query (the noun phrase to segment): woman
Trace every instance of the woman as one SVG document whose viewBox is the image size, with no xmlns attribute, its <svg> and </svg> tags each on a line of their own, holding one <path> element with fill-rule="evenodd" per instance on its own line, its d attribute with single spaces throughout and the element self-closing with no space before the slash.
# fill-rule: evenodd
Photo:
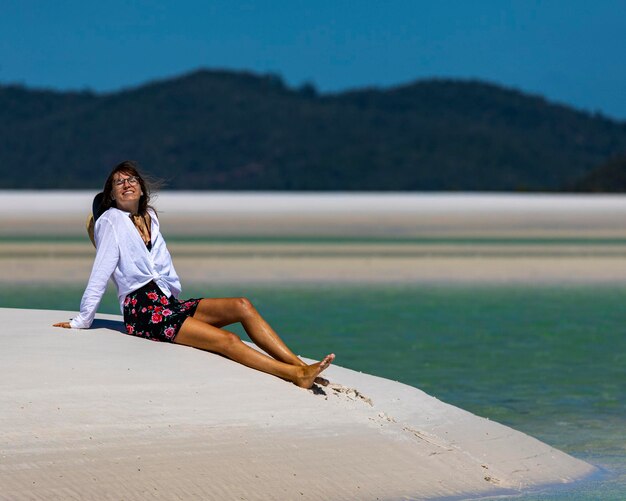
<svg viewBox="0 0 626 501">
<path fill-rule="evenodd" d="M 292 382 L 300 387 L 310 388 L 320 373 L 332 363 L 335 354 L 328 355 L 320 362 L 308 366 L 294 354 L 245 298 L 209 298 L 181 301 L 177 299 L 181 289 L 180 282 L 160 231 L 159 223 L 155 210 L 149 206 L 150 195 L 148 187 L 133 162 L 125 161 L 114 168 L 105 184 L 101 209 L 94 228 L 97 251 L 91 275 L 81 302 L 80 313 L 69 322 L 60 322 L 53 326 L 68 328 L 90 328 L 110 276 L 117 287 L 127 333 L 155 340 L 178 343 L 221 354 L 237 362 Z M 222 328 L 240 321 L 253 342 L 271 356 L 265 355 L 242 342 L 238 336 Z"/>
</svg>

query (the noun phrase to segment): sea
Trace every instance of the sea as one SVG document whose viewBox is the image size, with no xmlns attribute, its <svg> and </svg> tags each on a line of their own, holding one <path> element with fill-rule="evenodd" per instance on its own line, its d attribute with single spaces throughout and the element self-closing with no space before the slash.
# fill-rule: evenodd
<svg viewBox="0 0 626 501">
<path fill-rule="evenodd" d="M 229 285 L 223 286 L 194 284 L 183 291 L 186 297 L 247 296 L 297 354 L 316 359 L 334 351 L 339 365 L 413 385 L 444 401 L 529 434 L 598 468 L 597 474 L 580 482 L 497 499 L 534 500 L 626 500 L 626 285 L 357 285 Z M 0 288 L 0 306 L 51 309 L 76 311 L 82 294 L 82 286 L 29 284 Z M 107 292 L 99 312 L 120 314 L 113 290 Z"/>
</svg>

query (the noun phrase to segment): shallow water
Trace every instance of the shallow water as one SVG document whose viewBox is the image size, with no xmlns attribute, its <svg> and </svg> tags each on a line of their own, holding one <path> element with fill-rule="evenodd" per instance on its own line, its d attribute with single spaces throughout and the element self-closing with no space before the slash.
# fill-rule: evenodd
<svg viewBox="0 0 626 501">
<path fill-rule="evenodd" d="M 188 287 L 184 296 L 247 296 L 297 353 L 316 359 L 333 350 L 340 365 L 414 385 L 447 402 L 518 429 L 601 468 L 601 473 L 592 479 L 562 488 L 556 488 L 513 498 L 524 500 L 617 500 L 626 498 L 626 325 L 623 314 L 626 297 L 626 286 L 533 287 L 529 286 L 252 286 L 228 286 L 217 288 Z M 82 293 L 82 287 L 18 286 L 0 291 L 0 306 L 76 310 Z M 110 289 L 103 301 L 100 312 L 120 313 L 114 293 Z"/>
</svg>

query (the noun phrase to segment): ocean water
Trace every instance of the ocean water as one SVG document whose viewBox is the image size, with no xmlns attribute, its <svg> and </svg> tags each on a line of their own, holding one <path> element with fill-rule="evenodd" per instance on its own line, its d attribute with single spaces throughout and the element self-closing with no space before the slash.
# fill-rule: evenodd
<svg viewBox="0 0 626 501">
<path fill-rule="evenodd" d="M 297 353 L 314 359 L 334 351 L 340 365 L 410 384 L 454 405 L 518 429 L 572 455 L 596 465 L 600 472 L 594 477 L 569 486 L 546 489 L 511 498 L 519 500 L 626 500 L 626 324 L 625 319 L 626 287 L 620 286 L 390 286 L 217 286 L 185 288 L 185 297 L 247 296 Z M 0 289 L 0 306 L 77 310 L 82 292 L 81 286 L 33 286 Z M 119 314 L 115 296 L 109 289 L 99 311 Z"/>
</svg>

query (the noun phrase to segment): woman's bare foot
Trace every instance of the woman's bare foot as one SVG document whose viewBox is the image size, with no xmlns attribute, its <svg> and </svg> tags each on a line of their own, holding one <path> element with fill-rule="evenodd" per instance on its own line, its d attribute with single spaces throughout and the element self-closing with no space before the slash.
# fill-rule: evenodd
<svg viewBox="0 0 626 501">
<path fill-rule="evenodd" d="M 320 373 L 330 366 L 335 357 L 335 354 L 329 354 L 320 362 L 302 367 L 302 374 L 293 381 L 298 387 L 310 389 Z"/>
<path fill-rule="evenodd" d="M 314 383 L 324 387 L 329 385 L 330 383 L 331 382 L 327 379 L 322 377 L 316 377 L 314 381 Z M 299 364 L 295 364 L 305 367 L 308 365 L 305 362 L 298 358 L 298 360 Z"/>
</svg>

